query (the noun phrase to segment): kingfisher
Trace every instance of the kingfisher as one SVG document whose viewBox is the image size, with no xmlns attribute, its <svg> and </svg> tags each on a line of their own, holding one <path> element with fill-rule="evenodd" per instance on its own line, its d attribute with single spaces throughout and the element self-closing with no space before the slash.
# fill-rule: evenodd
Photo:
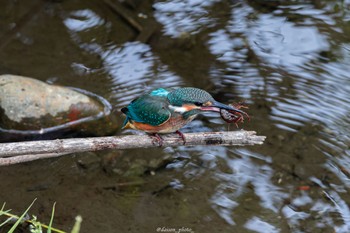
<svg viewBox="0 0 350 233">
<path fill-rule="evenodd" d="M 201 89 L 192 87 L 184 87 L 180 88 L 158 88 L 135 99 L 128 105 L 120 110 L 127 116 L 124 122 L 122 129 L 129 128 L 143 131 L 154 136 L 161 147 L 163 140 L 159 134 L 176 133 L 180 136 L 185 144 L 186 140 L 183 134 L 179 130 L 194 119 L 199 114 L 203 112 L 219 112 L 222 110 L 226 110 L 240 114 L 244 114 L 246 113 L 233 106 L 223 104 L 217 101 L 207 92 Z"/>
</svg>

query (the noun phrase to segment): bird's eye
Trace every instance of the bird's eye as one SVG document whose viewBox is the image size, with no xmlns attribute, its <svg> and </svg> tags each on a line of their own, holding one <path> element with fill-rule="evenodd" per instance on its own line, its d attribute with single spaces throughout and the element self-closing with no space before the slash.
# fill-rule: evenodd
<svg viewBox="0 0 350 233">
<path fill-rule="evenodd" d="M 197 106 L 202 106 L 204 104 L 200 102 L 195 102 L 193 103 Z"/>
</svg>

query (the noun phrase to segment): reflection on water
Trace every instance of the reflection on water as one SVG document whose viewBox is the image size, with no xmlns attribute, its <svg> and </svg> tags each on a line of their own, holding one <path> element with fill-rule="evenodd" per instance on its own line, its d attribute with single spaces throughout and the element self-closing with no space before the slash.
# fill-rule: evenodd
<svg viewBox="0 0 350 233">
<path fill-rule="evenodd" d="M 90 10 L 86 9 L 87 10 L 80 10 L 73 12 L 72 12 L 70 17 L 65 19 L 64 22 L 67 27 L 71 30 L 77 32 L 89 30 L 95 27 L 100 27 L 103 23 L 103 21 L 97 14 Z"/>
<path fill-rule="evenodd" d="M 180 82 L 178 77 L 172 73 L 166 70 L 166 68 L 161 66 L 157 67 L 157 58 L 153 55 L 149 46 L 136 42 L 132 43 L 126 43 L 120 48 L 110 48 L 101 56 L 104 61 L 104 65 L 109 76 L 110 76 L 112 84 L 111 88 L 115 89 L 113 97 L 117 99 L 120 106 L 129 104 L 128 103 L 136 96 L 148 90 L 151 90 L 160 86 L 164 87 L 179 86 Z M 154 72 L 155 69 L 159 69 L 159 72 Z"/>
<path fill-rule="evenodd" d="M 171 1 L 160 1 L 156 2 L 153 6 L 155 9 L 155 16 L 158 22 L 162 22 L 164 29 L 164 35 L 170 35 L 174 37 L 178 37 L 183 33 L 198 33 L 203 28 L 208 27 L 212 25 L 214 20 L 208 14 L 207 8 L 213 5 L 218 0 L 209 0 L 205 1 L 197 0 L 175 0 Z"/>
<path fill-rule="evenodd" d="M 269 165 L 271 158 L 264 158 L 262 155 L 253 153 L 247 150 L 239 149 L 241 150 L 235 150 L 235 154 L 241 156 L 238 158 L 225 158 L 227 164 L 230 170 L 224 172 L 216 171 L 216 178 L 220 180 L 220 184 L 217 188 L 216 192 L 212 198 L 212 203 L 219 207 L 218 212 L 228 223 L 233 224 L 235 223 L 234 218 L 235 220 L 234 208 L 239 208 L 241 204 L 245 209 L 245 201 L 238 203 L 235 200 L 239 199 L 241 195 L 244 195 L 249 189 L 253 189 L 255 193 L 259 198 L 259 202 L 262 208 L 268 209 L 277 214 L 282 206 L 284 199 L 288 197 L 288 193 L 283 193 L 282 189 L 271 182 L 271 178 L 273 177 L 273 170 Z M 264 165 L 258 165 L 253 161 L 257 159 L 263 161 Z"/>
<path fill-rule="evenodd" d="M 246 100 L 252 120 L 241 127 L 268 136 L 264 146 L 237 148 L 215 147 L 211 148 L 193 147 L 166 148 L 162 151 L 157 149 L 146 153 L 142 150 L 131 150 L 109 162 L 122 162 L 106 175 L 99 165 L 82 173 L 77 166 L 71 166 L 71 172 L 76 178 L 72 182 L 67 171 L 51 174 L 40 165 L 28 164 L 30 177 L 22 166 L 0 170 L 0 177 L 7 177 L 9 187 L 16 190 L 15 202 L 28 193 L 13 184 L 19 183 L 26 187 L 54 183 L 48 190 L 34 193 L 35 197 L 42 194 L 41 201 L 60 200 L 73 209 L 79 207 L 79 213 L 93 221 L 84 223 L 89 232 L 96 232 L 96 222 L 103 222 L 115 229 L 97 225 L 99 231 L 112 232 L 117 228 L 122 232 L 154 232 L 157 227 L 189 226 L 196 232 L 238 231 L 243 232 L 350 232 L 350 198 L 348 194 L 350 187 L 350 99 L 350 46 L 348 38 L 350 31 L 350 1 L 264 1 L 254 0 L 230 1 L 168 0 L 143 3 L 154 10 L 146 13 L 129 3 L 128 7 L 154 20 L 162 28 L 155 32 L 150 43 L 133 40 L 133 30 L 100 2 L 87 5 L 82 1 L 73 6 L 65 1 L 49 4 L 48 11 L 41 12 L 23 32 L 34 42 L 29 45 L 16 36 L 7 48 L 0 50 L 0 57 L 6 57 L 0 67 L 1 72 L 11 71 L 65 84 L 93 90 L 120 108 L 142 93 L 157 87 L 187 86 L 192 85 L 206 89 L 222 102 Z M 30 31 L 42 33 L 42 18 L 46 24 L 61 23 L 59 30 L 52 32 L 58 42 L 75 48 L 73 56 L 61 52 L 59 46 L 42 49 L 40 37 Z M 23 63 L 14 53 L 18 48 L 30 50 L 34 54 L 44 54 L 62 72 L 58 73 Z M 215 130 L 227 130 L 227 125 L 213 113 L 196 120 L 184 128 L 183 132 Z M 131 177 L 117 175 L 121 168 L 131 170 L 136 163 L 147 164 L 144 173 Z M 117 182 L 128 183 L 129 179 L 143 185 L 114 191 L 109 187 Z M 18 18 L 6 10 L 0 26 L 7 30 Z M 154 158 L 164 158 L 170 155 L 171 159 L 158 167 L 151 165 Z M 11 193 L 1 192 L 0 201 L 11 202 Z M 76 192 L 86 198 L 77 200 L 70 192 Z M 51 60 L 52 54 L 65 61 Z M 90 207 L 92 202 L 97 203 L 93 212 Z M 56 189 L 63 193 L 59 198 L 55 193 Z M 54 167 L 64 166 L 57 160 Z M 74 163 L 74 157 L 63 161 Z M 44 180 L 39 173 L 48 173 Z M 8 174 L 16 174 L 10 181 Z"/>
</svg>

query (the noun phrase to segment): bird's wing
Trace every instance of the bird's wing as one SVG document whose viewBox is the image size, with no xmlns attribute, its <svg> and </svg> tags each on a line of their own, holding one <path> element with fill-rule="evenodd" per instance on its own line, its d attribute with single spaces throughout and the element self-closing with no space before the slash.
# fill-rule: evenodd
<svg viewBox="0 0 350 233">
<path fill-rule="evenodd" d="M 148 95 L 143 95 L 130 103 L 123 112 L 125 113 L 130 120 L 137 122 L 149 124 L 153 126 L 159 125 L 165 122 L 170 118 L 171 114 L 168 108 L 168 100 L 164 97 Z"/>
</svg>

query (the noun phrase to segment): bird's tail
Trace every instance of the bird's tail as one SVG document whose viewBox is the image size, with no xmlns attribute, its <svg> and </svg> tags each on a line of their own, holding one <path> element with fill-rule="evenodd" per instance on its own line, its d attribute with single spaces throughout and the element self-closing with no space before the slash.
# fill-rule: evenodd
<svg viewBox="0 0 350 233">
<path fill-rule="evenodd" d="M 131 126 L 131 124 L 128 118 L 126 118 L 122 126 L 122 130 L 123 129 L 133 128 Z"/>
<path fill-rule="evenodd" d="M 123 123 L 122 128 L 123 129 L 131 128 L 130 127 L 130 123 L 129 119 L 130 120 L 128 116 L 127 117 L 128 109 L 127 107 L 123 107 L 121 110 L 121 112 L 123 112 L 126 116 L 126 118 Z"/>
</svg>

